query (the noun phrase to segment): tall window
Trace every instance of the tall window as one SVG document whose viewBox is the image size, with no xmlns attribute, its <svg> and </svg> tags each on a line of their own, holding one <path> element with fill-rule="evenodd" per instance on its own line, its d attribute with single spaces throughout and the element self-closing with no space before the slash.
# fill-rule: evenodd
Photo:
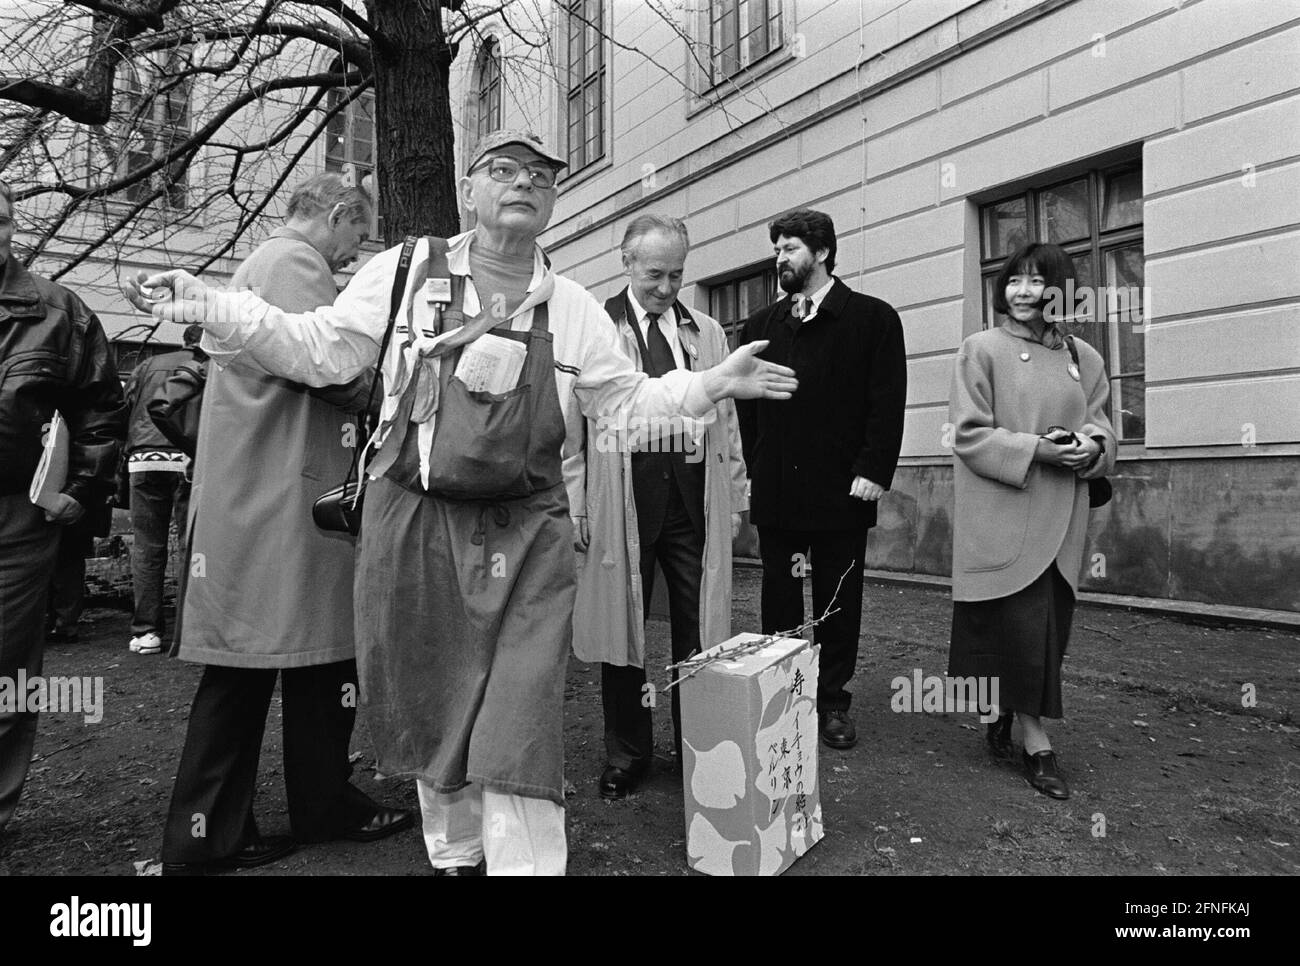
<svg viewBox="0 0 1300 966">
<path fill-rule="evenodd" d="M 710 308 L 708 313 L 719 321 L 727 335 L 729 345 L 733 350 L 738 344 L 741 324 L 757 310 L 775 301 L 777 297 L 777 276 L 774 266 L 768 265 L 711 285 L 709 289 Z"/>
<path fill-rule="evenodd" d="M 1111 379 L 1111 418 L 1120 439 L 1141 441 L 1145 436 L 1143 200 L 1140 164 L 1130 164 L 1092 171 L 1063 182 L 1014 194 L 981 208 L 981 266 L 985 327 L 1000 323 L 992 308 L 993 282 L 1010 254 L 1029 240 L 1059 244 L 1074 260 L 1080 290 L 1070 310 L 1077 312 L 1071 329 L 1101 353 Z"/>
<path fill-rule="evenodd" d="M 383 226 L 378 214 L 378 199 L 375 152 L 375 98 L 372 91 L 365 91 L 342 110 L 330 118 L 326 129 L 325 170 L 340 172 L 350 184 L 358 185 L 368 191 L 375 203 L 375 211 L 370 233 L 372 238 L 383 240 Z M 332 88 L 326 95 L 326 108 L 332 111 L 346 96 L 346 92 Z"/>
<path fill-rule="evenodd" d="M 605 66 L 601 27 L 602 23 L 602 0 L 567 0 L 567 64 L 566 77 L 567 159 L 570 172 L 574 172 L 604 157 L 604 108 Z"/>
<path fill-rule="evenodd" d="M 500 128 L 502 121 L 502 80 L 500 47 L 496 38 L 488 38 L 483 44 L 479 57 L 477 77 L 477 137 L 481 138 L 485 135 Z"/>
<path fill-rule="evenodd" d="M 781 12 L 781 0 L 713 0 L 707 5 L 709 21 L 709 87 L 713 86 L 746 68 L 782 45 Z"/>
<path fill-rule="evenodd" d="M 164 61 L 138 60 L 119 70 L 118 121 L 100 132 L 96 139 L 108 157 L 115 178 L 120 178 L 165 158 L 188 138 L 191 132 L 190 103 L 193 80 L 183 74 L 184 56 L 178 52 L 170 52 Z M 158 200 L 164 207 L 183 208 L 188 201 L 188 179 L 185 160 L 177 159 L 164 164 L 147 177 L 137 181 L 123 190 L 122 197 L 131 202 L 143 201 L 161 188 Z"/>
</svg>

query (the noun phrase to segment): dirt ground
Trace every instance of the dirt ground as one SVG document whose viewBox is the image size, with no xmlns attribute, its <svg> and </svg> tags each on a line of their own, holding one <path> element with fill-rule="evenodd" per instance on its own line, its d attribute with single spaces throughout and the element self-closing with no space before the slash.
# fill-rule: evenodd
<svg viewBox="0 0 1300 966">
<path fill-rule="evenodd" d="M 1300 681 L 1300 635 L 1261 629 L 1204 627 L 1141 613 L 1084 606 L 1078 610 L 1064 676 L 1066 720 L 1049 729 L 1074 795 L 1062 804 L 1032 792 L 1016 767 L 989 759 L 975 715 L 894 713 L 890 683 L 896 676 L 943 674 L 951 603 L 944 589 L 868 585 L 853 710 L 861 742 L 847 753 L 821 749 L 821 787 L 826 836 L 787 875 L 959 873 L 997 874 L 1295 874 L 1300 866 Z M 87 612 L 79 644 L 48 646 L 45 675 L 104 676 L 104 718 L 96 725 L 70 714 L 44 714 L 25 796 L 0 848 L 0 870 L 15 874 L 133 875 L 157 860 L 164 817 L 199 668 L 177 661 L 128 653 L 128 615 L 105 607 Z M 604 802 L 595 781 L 604 763 L 598 669 L 572 661 L 566 697 L 569 871 L 579 875 L 687 875 L 681 778 L 665 765 L 625 802 Z M 305 848 L 276 865 L 241 875 L 428 874 L 421 838 L 414 830 L 376 844 L 333 843 Z M 278 695 L 266 733 L 256 808 L 264 832 L 286 831 Z M 377 798 L 415 806 L 414 786 L 408 781 L 376 781 L 361 727 L 355 741 L 357 783 Z M 733 610 L 736 631 L 758 629 L 758 572 L 737 571 Z M 650 647 L 658 667 L 667 653 L 667 623 L 650 624 Z M 665 707 L 655 718 L 659 748 L 671 747 L 671 723 Z"/>
</svg>

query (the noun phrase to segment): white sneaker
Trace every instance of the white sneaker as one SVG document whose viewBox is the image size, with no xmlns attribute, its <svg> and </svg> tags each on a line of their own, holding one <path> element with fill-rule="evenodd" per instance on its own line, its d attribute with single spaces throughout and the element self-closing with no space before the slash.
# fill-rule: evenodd
<svg viewBox="0 0 1300 966">
<path fill-rule="evenodd" d="M 151 632 L 132 638 L 128 646 L 131 652 L 144 655 L 157 654 L 162 651 L 162 640 L 156 633 Z"/>
</svg>

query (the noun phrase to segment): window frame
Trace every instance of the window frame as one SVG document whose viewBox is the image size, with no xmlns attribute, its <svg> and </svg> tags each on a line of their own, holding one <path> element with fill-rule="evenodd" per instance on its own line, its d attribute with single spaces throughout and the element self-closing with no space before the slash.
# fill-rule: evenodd
<svg viewBox="0 0 1300 966">
<path fill-rule="evenodd" d="M 126 63 L 113 93 L 116 116 L 110 123 L 92 130 L 89 164 L 94 168 L 97 142 L 99 152 L 112 167 L 114 180 L 123 177 L 135 167 L 152 163 L 171 150 L 172 146 L 189 138 L 193 132 L 193 103 L 196 75 L 184 72 L 179 78 L 172 74 L 186 70 L 188 51 L 182 48 L 165 51 L 160 56 L 145 54 Z M 147 207 L 165 218 L 189 209 L 190 203 L 190 170 L 191 164 L 182 165 L 179 159 L 161 167 L 147 178 L 119 190 L 109 200 L 118 205 L 137 205 L 159 186 L 159 179 L 164 179 L 163 190 Z M 179 87 L 180 118 L 173 116 Z"/>
<path fill-rule="evenodd" d="M 995 206 L 1022 198 L 1024 204 L 1027 241 L 1047 241 L 1041 202 L 1043 195 L 1079 181 L 1087 183 L 1088 236 L 1057 244 L 1073 258 L 1087 257 L 1095 290 L 1107 291 L 1117 283 L 1106 275 L 1107 255 L 1137 245 L 1143 252 L 1143 283 L 1145 287 L 1144 215 L 1136 222 L 1109 229 L 1104 227 L 1105 186 L 1112 177 L 1135 172 L 1141 178 L 1142 160 L 1137 157 L 1057 171 L 1011 191 L 985 198 L 978 203 L 978 245 L 982 328 L 988 329 L 1000 323 L 1001 316 L 993 310 L 991 284 L 1015 248 L 1001 254 L 987 255 L 990 245 L 986 214 Z M 1100 344 L 1093 345 L 1103 357 L 1111 390 L 1109 414 L 1121 444 L 1144 446 L 1146 419 L 1144 405 L 1142 415 L 1142 435 L 1128 435 L 1123 409 L 1124 383 L 1139 379 L 1145 397 L 1145 346 L 1141 370 L 1122 370 L 1119 325 L 1126 324 L 1124 318 L 1112 318 L 1105 305 L 1093 304 L 1092 330 L 1101 334 Z M 1145 332 L 1144 313 L 1137 324 L 1137 331 Z"/>
<path fill-rule="evenodd" d="M 779 283 L 774 260 L 769 258 L 697 284 L 708 294 L 708 314 L 718 321 L 726 336 L 729 349 L 734 350 L 738 345 L 741 324 L 759 308 L 770 305 L 780 297 Z M 760 305 L 742 314 L 739 310 L 741 284 L 764 278 L 769 283 L 764 286 L 766 298 Z M 723 318 L 718 310 L 717 297 L 724 290 L 729 291 L 737 308 L 736 317 L 729 321 Z"/>
<path fill-rule="evenodd" d="M 804 53 L 803 37 L 799 34 L 794 0 L 768 0 L 769 40 L 767 52 L 757 56 L 746 55 L 736 71 L 730 74 L 715 76 L 713 69 L 714 58 L 711 44 L 712 4 L 699 4 L 689 22 L 690 28 L 685 38 L 689 97 L 686 112 L 688 120 L 738 95 L 761 79 L 783 68 Z M 774 20 L 776 30 L 770 30 Z"/>
<path fill-rule="evenodd" d="M 476 142 L 487 134 L 502 128 L 503 119 L 504 84 L 501 46 L 499 38 L 489 35 L 483 41 L 476 60 L 474 93 Z"/>
<path fill-rule="evenodd" d="M 607 6 L 604 0 L 564 0 L 561 28 L 561 39 L 565 60 L 561 89 L 562 138 L 565 158 L 568 163 L 565 180 L 569 180 L 608 159 L 609 152 L 608 95 L 609 60 L 606 49 Z M 579 122 L 580 146 L 574 143 L 574 108 L 576 103 L 580 114 Z M 594 153 L 588 150 L 594 141 L 589 135 L 589 124 L 597 129 Z M 593 3 L 597 19 L 593 22 L 587 15 Z"/>
<path fill-rule="evenodd" d="M 785 13 L 783 0 L 712 0 L 701 10 L 705 28 L 701 31 L 707 57 L 701 59 L 705 65 L 704 88 L 711 90 L 746 72 L 785 46 Z M 740 22 L 742 9 L 747 15 L 760 3 L 765 11 L 760 27 L 754 27 L 746 16 L 747 33 L 742 34 Z M 768 38 L 766 48 L 756 54 L 747 41 L 761 29 Z M 724 37 L 720 45 L 716 33 L 717 29 L 729 21 L 732 25 L 733 38 L 729 40 Z M 731 47 L 734 47 L 734 65 L 727 65 L 725 61 Z"/>
<path fill-rule="evenodd" d="M 379 211 L 379 192 L 377 158 L 377 120 L 375 114 L 375 94 L 372 88 L 363 91 L 340 111 L 331 117 L 323 133 L 322 170 L 340 173 L 352 184 L 358 184 L 366 188 L 373 200 L 369 240 L 384 246 L 384 223 Z M 369 162 L 358 161 L 356 147 L 359 142 L 356 132 L 359 114 L 368 104 L 368 116 L 363 119 L 370 123 Z M 325 111 L 331 110 L 351 92 L 345 87 L 334 87 L 327 89 Z M 342 138 L 343 152 L 332 151 L 334 138 Z M 335 126 L 342 123 L 342 134 Z M 370 179 L 369 185 L 364 182 L 366 178 Z"/>
</svg>

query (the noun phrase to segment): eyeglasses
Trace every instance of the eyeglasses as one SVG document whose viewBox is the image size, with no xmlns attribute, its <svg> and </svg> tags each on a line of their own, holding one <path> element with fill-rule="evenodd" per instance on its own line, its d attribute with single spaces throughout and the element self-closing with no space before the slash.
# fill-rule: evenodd
<svg viewBox="0 0 1300 966">
<path fill-rule="evenodd" d="M 490 158 L 486 163 L 488 175 L 493 180 L 504 183 L 512 183 L 516 180 L 521 169 L 527 169 L 533 187 L 545 189 L 554 187 L 556 180 L 556 170 L 549 165 L 533 164 L 525 164 L 507 157 Z M 471 172 L 482 167 L 480 162 Z"/>
</svg>

